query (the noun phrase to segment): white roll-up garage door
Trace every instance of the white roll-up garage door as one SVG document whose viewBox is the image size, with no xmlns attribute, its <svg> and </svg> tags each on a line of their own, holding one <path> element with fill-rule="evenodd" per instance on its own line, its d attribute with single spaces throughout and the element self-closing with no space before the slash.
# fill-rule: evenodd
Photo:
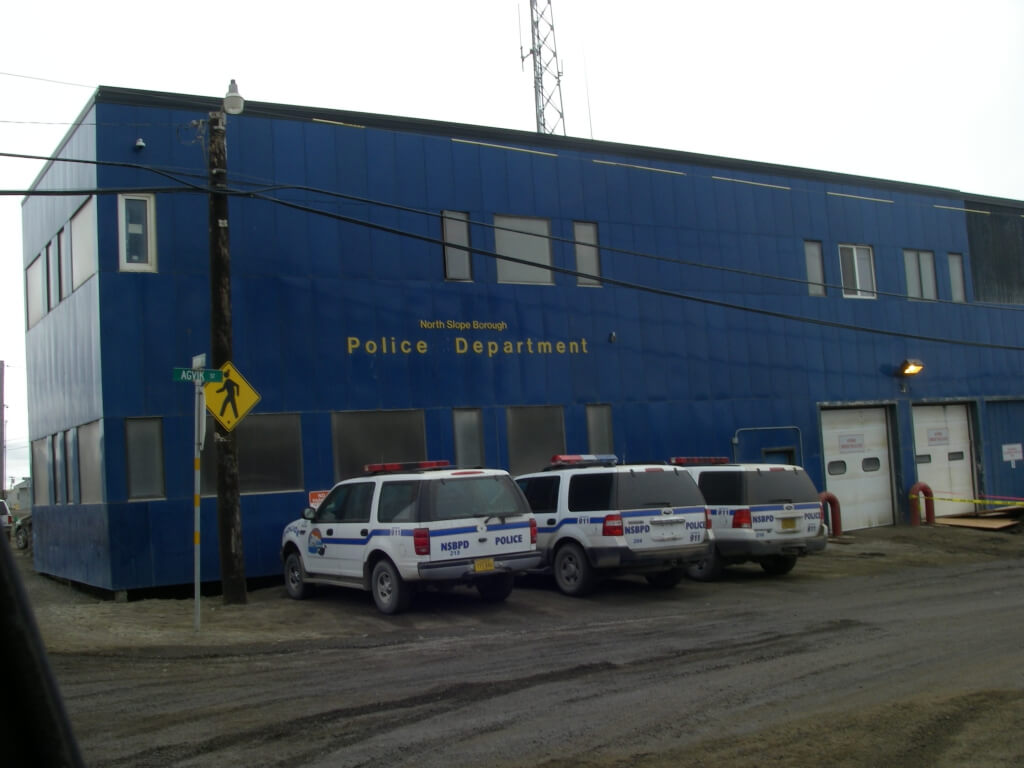
<svg viewBox="0 0 1024 768">
<path fill-rule="evenodd" d="M 971 501 L 974 497 L 973 453 L 967 406 L 962 404 L 944 405 L 913 406 L 912 411 L 913 417 L 916 467 L 918 480 L 928 484 L 936 498 L 935 505 L 935 516 L 953 515 L 974 512 L 976 507 Z"/>
<path fill-rule="evenodd" d="M 893 486 L 887 418 L 885 408 L 823 410 L 821 414 L 823 449 L 827 490 L 836 495 L 840 505 L 843 531 L 892 525 L 894 521 Z"/>
</svg>

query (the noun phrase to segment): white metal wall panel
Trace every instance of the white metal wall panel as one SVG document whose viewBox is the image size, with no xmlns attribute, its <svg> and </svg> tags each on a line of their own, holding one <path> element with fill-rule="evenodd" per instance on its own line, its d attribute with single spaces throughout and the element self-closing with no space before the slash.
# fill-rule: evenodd
<svg viewBox="0 0 1024 768">
<path fill-rule="evenodd" d="M 894 524 L 893 485 L 886 413 L 884 408 L 822 410 L 822 437 L 824 449 L 826 488 L 839 499 L 843 531 L 890 525 Z"/>
<path fill-rule="evenodd" d="M 914 432 L 916 467 L 918 480 L 928 484 L 936 498 L 970 500 L 974 498 L 973 450 L 967 406 L 961 404 L 917 406 L 912 407 Z M 969 501 L 937 501 L 935 503 L 935 515 L 940 516 L 970 513 L 976 511 L 975 505 Z"/>
</svg>

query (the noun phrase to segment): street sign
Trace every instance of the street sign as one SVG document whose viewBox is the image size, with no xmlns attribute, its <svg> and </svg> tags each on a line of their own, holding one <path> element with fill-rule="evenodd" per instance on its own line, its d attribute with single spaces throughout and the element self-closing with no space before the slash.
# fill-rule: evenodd
<svg viewBox="0 0 1024 768">
<path fill-rule="evenodd" d="M 175 367 L 173 370 L 173 381 L 193 383 L 198 382 L 206 383 L 215 382 L 221 382 L 223 378 L 223 372 L 219 369 L 191 368 Z"/>
<path fill-rule="evenodd" d="M 259 394 L 234 367 L 231 362 L 227 362 L 218 370 L 224 374 L 222 380 L 204 384 L 203 389 L 205 395 L 207 408 L 210 412 L 225 429 L 232 430 L 260 400 Z"/>
</svg>

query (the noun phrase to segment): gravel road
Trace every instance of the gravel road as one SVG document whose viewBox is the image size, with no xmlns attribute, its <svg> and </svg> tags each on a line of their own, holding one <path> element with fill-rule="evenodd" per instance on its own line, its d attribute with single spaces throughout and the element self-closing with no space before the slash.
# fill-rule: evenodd
<svg viewBox="0 0 1024 768">
<path fill-rule="evenodd" d="M 469 589 L 419 595 L 411 613 L 389 618 L 378 615 L 368 594 L 323 588 L 311 600 L 291 602 L 280 585 L 251 591 L 246 606 L 224 606 L 218 598 L 203 598 L 201 632 L 193 631 L 193 601 L 158 598 L 116 603 L 33 573 L 29 556 L 15 554 L 84 758 L 89 766 L 575 766 L 830 766 L 991 767 L 1024 765 L 1024 535 L 935 527 L 863 530 L 832 541 L 824 554 L 803 559 L 788 577 L 769 578 L 756 566 L 737 567 L 717 584 L 683 583 L 669 591 L 653 590 L 642 579 L 616 579 L 585 600 L 566 599 L 542 578 L 520 586 L 503 606 L 486 605 Z"/>
</svg>

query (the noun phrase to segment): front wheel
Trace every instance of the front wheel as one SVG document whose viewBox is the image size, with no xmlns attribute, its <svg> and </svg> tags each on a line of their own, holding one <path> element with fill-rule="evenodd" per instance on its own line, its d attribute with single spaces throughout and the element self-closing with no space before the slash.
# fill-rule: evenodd
<svg viewBox="0 0 1024 768">
<path fill-rule="evenodd" d="M 380 612 L 389 615 L 397 614 L 407 609 L 411 603 L 412 595 L 412 589 L 401 577 L 396 568 L 390 560 L 382 559 L 373 568 L 371 579 L 371 590 L 375 604 Z"/>
<path fill-rule="evenodd" d="M 292 599 L 301 600 L 309 595 L 311 587 L 305 580 L 305 572 L 301 562 L 300 556 L 297 552 L 293 551 L 288 554 L 285 560 L 284 574 L 287 593 Z"/>
<path fill-rule="evenodd" d="M 554 577 L 558 588 L 566 595 L 577 597 L 586 595 L 593 590 L 595 583 L 595 577 L 594 570 L 582 548 L 576 543 L 571 542 L 563 545 L 556 552 L 553 564 Z"/>
<path fill-rule="evenodd" d="M 21 550 L 27 549 L 29 544 L 29 537 L 28 532 L 25 526 L 20 526 L 15 531 L 15 543 L 17 548 Z"/>
<path fill-rule="evenodd" d="M 760 565 L 765 572 L 772 576 L 779 576 L 787 574 L 794 568 L 797 558 L 795 555 L 778 555 L 769 557 L 760 560 Z"/>
<path fill-rule="evenodd" d="M 507 573 L 482 578 L 477 580 L 476 587 L 481 597 L 485 602 L 492 603 L 500 603 L 507 599 L 511 593 L 514 585 L 514 578 L 511 573 Z"/>
<path fill-rule="evenodd" d="M 661 589 L 669 589 L 674 587 L 679 584 L 685 574 L 684 568 L 675 568 L 669 570 L 650 573 L 645 576 L 648 583 L 653 587 Z"/>
</svg>

